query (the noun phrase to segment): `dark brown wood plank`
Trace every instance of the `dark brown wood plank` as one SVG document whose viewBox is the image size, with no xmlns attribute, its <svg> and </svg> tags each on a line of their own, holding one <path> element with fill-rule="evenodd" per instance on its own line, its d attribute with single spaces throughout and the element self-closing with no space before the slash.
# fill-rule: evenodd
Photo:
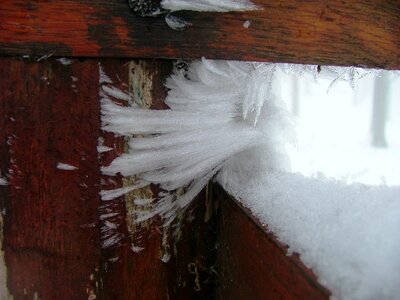
<svg viewBox="0 0 400 300">
<path fill-rule="evenodd" d="M 220 206 L 220 218 L 218 227 L 218 257 L 217 261 L 218 273 L 217 299 L 252 299 L 256 300 L 269 299 L 329 299 L 330 293 L 318 283 L 313 273 L 302 264 L 297 255 L 287 257 L 285 246 L 277 242 L 276 238 L 263 227 L 230 197 L 219 185 L 213 192 Z"/>
<path fill-rule="evenodd" d="M 95 1 L 73 0 L 35 1 L 3 0 L 0 7 L 0 55 L 35 55 L 123 57 L 194 58 L 205 56 L 209 58 L 250 60 L 318 64 L 351 65 L 396 69 L 400 69 L 400 2 L 396 0 L 379 1 L 375 0 L 335 1 L 309 0 L 305 1 L 287 0 L 279 1 L 253 0 L 264 10 L 250 12 L 221 14 L 188 12 L 175 13 L 193 25 L 180 33 L 167 27 L 163 17 L 153 18 L 142 18 L 134 15 L 127 9 L 127 0 L 99 0 Z M 249 28 L 244 28 L 243 23 L 248 20 L 252 22 Z"/>
<path fill-rule="evenodd" d="M 133 210 L 132 195 L 100 203 L 99 190 L 123 186 L 125 179 L 118 177 L 108 178 L 100 175 L 100 164 L 105 165 L 124 150 L 124 140 L 107 133 L 102 133 L 106 144 L 115 150 L 98 155 L 97 146 L 100 133 L 99 64 L 113 81 L 113 85 L 123 90 L 130 88 L 132 93 L 144 101 L 143 107 L 165 108 L 164 100 L 166 93 L 163 83 L 164 79 L 171 71 L 171 61 L 131 61 L 115 59 L 58 61 L 54 59 L 39 62 L 9 58 L 0 58 L 0 69 L 3 75 L 0 85 L 0 155 L 1 174 L 8 174 L 9 186 L 0 186 L 0 245 L 0 298 L 6 293 L 5 278 L 10 294 L 17 299 L 210 299 L 214 289 L 215 228 L 210 207 L 206 202 L 206 191 L 202 192 L 186 217 L 180 220 L 179 226 L 170 230 L 168 247 L 171 258 L 168 263 L 160 261 L 164 251 L 160 220 L 140 225 L 133 225 L 133 218 L 128 214 Z M 109 232 L 103 229 L 111 225 L 111 237 L 117 237 L 117 243 L 106 246 Z M 79 167 L 72 171 L 56 169 L 59 162 Z M 158 192 L 157 186 L 136 193 L 151 193 L 156 196 Z M 132 244 L 144 248 L 139 254 L 132 251 Z M 135 80 L 129 80 L 131 71 L 135 73 Z M 2 275 L 7 268 L 7 279 Z M 4 241 L 2 236 L 4 220 Z"/>
<path fill-rule="evenodd" d="M 5 200 L 4 233 L 4 245 L 8 286 L 15 299 L 32 299 L 36 297 L 43 299 L 87 299 L 97 291 L 92 277 L 98 265 L 100 254 L 97 222 L 98 218 L 99 192 L 99 172 L 97 156 L 97 140 L 99 133 L 98 67 L 95 61 L 80 62 L 75 60 L 69 65 L 64 65 L 55 60 L 40 63 L 23 61 L 12 59 L 0 59 L 2 78 L 0 102 L 5 108 L 5 114 L 1 116 L 6 122 L 6 142 L 8 146 L 9 168 L 9 191 Z M 69 164 L 79 169 L 71 171 L 61 170 L 57 168 L 59 162 Z"/>
</svg>

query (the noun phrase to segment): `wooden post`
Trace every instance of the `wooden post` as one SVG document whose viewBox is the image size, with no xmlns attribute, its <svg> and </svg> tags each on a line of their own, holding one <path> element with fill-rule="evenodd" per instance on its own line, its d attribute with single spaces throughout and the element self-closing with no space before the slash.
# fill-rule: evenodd
<svg viewBox="0 0 400 300">
<path fill-rule="evenodd" d="M 170 239 L 167 244 L 157 222 L 139 225 L 134 224 L 131 214 L 136 208 L 133 203 L 133 196 L 143 193 L 156 196 L 158 189 L 154 186 L 150 189 L 143 189 L 111 201 L 101 202 L 99 194 L 100 190 L 118 187 L 128 184 L 130 179 L 100 176 L 100 165 L 106 165 L 119 153 L 125 151 L 124 140 L 107 133 L 101 133 L 105 145 L 116 149 L 99 155 L 97 149 L 100 133 L 99 71 L 101 67 L 113 81 L 113 85 L 123 90 L 129 90 L 133 100 L 143 107 L 165 108 L 164 100 L 166 93 L 163 83 L 165 78 L 171 72 L 171 61 L 140 60 L 132 61 L 114 59 L 94 60 L 61 60 L 51 59 L 41 62 L 2 58 L 0 64 L 4 78 L 0 83 L 0 111 L 3 117 L 0 123 L 0 136 L 2 140 L 0 147 L 2 174 L 8 174 L 9 186 L 0 186 L 0 207 L 3 213 L 4 229 L 4 241 L 0 239 L 4 252 L 6 270 L 2 252 L 0 252 L 0 289 L 5 290 L 5 280 L 10 294 L 17 299 L 209 299 L 213 291 L 212 255 L 215 248 L 214 241 L 210 232 L 214 232 L 212 222 L 203 220 L 206 210 L 205 191 L 199 195 L 198 200 L 190 209 L 189 220 L 183 217 L 178 228 L 169 235 Z M 165 253 L 172 255 L 168 262 L 160 261 Z"/>
</svg>

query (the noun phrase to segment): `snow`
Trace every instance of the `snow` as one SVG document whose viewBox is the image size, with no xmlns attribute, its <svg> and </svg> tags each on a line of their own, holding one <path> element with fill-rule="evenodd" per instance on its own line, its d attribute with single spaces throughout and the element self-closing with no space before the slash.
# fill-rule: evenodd
<svg viewBox="0 0 400 300">
<path fill-rule="evenodd" d="M 143 249 L 144 251 L 144 248 L 139 246 L 135 246 L 132 242 L 131 246 L 131 250 L 135 253 L 140 253 Z"/>
<path fill-rule="evenodd" d="M 192 25 L 191 23 L 182 19 L 171 14 L 167 14 L 165 17 L 165 20 L 168 26 L 174 30 L 177 31 L 181 31 Z"/>
<path fill-rule="evenodd" d="M 332 85 L 332 79 L 326 79 L 319 77 L 315 80 L 298 76 L 294 77 L 284 75 L 280 77 L 282 88 L 282 96 L 293 113 L 297 115 L 296 120 L 297 144 L 295 148 L 288 148 L 293 171 L 309 176 L 317 176 L 321 173 L 328 177 L 339 179 L 349 183 L 360 183 L 376 185 L 383 184 L 392 186 L 400 184 L 400 174 L 398 170 L 400 166 L 400 157 L 399 153 L 400 141 L 399 129 L 400 122 L 397 117 L 400 112 L 400 103 L 397 98 L 400 93 L 400 77 L 389 76 L 390 87 L 387 95 L 388 111 L 385 133 L 388 147 L 375 147 L 371 145 L 371 118 L 372 114 L 375 76 L 365 76 L 355 81 L 352 88 L 347 81 L 337 81 Z M 297 113 L 293 110 L 293 94 L 297 94 Z M 390 75 L 390 72 L 381 71 L 378 76 Z M 297 90 L 293 89 L 294 80 L 297 80 Z"/>
<path fill-rule="evenodd" d="M 162 0 L 161 3 L 162 8 L 172 11 L 187 10 L 198 11 L 219 12 L 240 11 L 254 10 L 261 9 L 250 1 L 246 0 Z"/>
<path fill-rule="evenodd" d="M 111 190 L 103 190 L 100 192 L 101 198 L 104 201 L 108 201 L 124 195 L 136 189 L 138 189 L 148 185 L 148 182 L 139 182 L 134 185 Z"/>
<path fill-rule="evenodd" d="M 8 185 L 8 183 L 7 179 L 6 179 L 1 176 L 0 177 L 0 186 L 4 185 L 2 186 Z"/>
<path fill-rule="evenodd" d="M 106 146 L 102 145 L 98 145 L 100 146 L 97 146 L 97 151 L 98 153 L 102 153 L 107 152 L 113 150 L 113 148 Z"/>
<path fill-rule="evenodd" d="M 256 153 L 267 153 L 277 160 L 270 167 L 282 168 L 286 166 L 282 141 L 287 134 L 289 140 L 295 136 L 288 116 L 275 95 L 270 79 L 275 69 L 275 64 L 248 63 L 224 61 L 213 61 L 204 59 L 190 64 L 187 75 L 183 70 L 176 69 L 171 77 L 167 79 L 166 85 L 169 91 L 166 101 L 170 110 L 150 110 L 120 106 L 113 101 L 102 91 L 102 129 L 128 137 L 129 152 L 118 157 L 108 166 L 102 168 L 103 174 L 111 176 L 119 174 L 126 176 L 138 175 L 145 181 L 161 185 L 164 190 L 171 191 L 184 187 L 187 192 L 181 196 L 169 192 L 160 200 L 151 212 L 144 212 L 135 219 L 137 223 L 159 214 L 165 221 L 165 226 L 171 224 L 179 212 L 185 209 L 208 182 L 223 166 L 225 161 L 234 155 L 252 147 Z M 251 170 L 251 160 L 247 163 L 241 163 L 241 168 Z M 136 136 L 143 134 L 149 135 L 144 137 Z M 269 126 L 269 131 L 262 130 Z M 262 163 L 269 164 L 268 159 Z"/>
<path fill-rule="evenodd" d="M 333 294 L 332 299 L 397 299 L 400 291 L 400 258 L 399 254 L 400 244 L 399 232 L 400 228 L 400 187 L 370 186 L 358 184 L 348 185 L 346 183 L 323 177 L 317 178 L 308 178 L 303 175 L 278 172 L 269 172 L 261 177 L 250 177 L 245 181 L 233 181 L 231 177 L 226 181 L 222 177 L 231 175 L 221 173 L 219 179 L 225 189 L 252 211 L 278 238 L 282 242 L 290 246 L 289 254 L 293 252 L 300 253 L 301 260 L 316 273 L 319 282 L 328 288 Z"/>
<path fill-rule="evenodd" d="M 250 20 L 246 20 L 243 24 L 243 27 L 247 29 L 248 28 L 251 26 L 251 21 Z"/>
<path fill-rule="evenodd" d="M 99 83 L 102 84 L 106 83 L 110 84 L 114 83 L 113 82 L 109 77 L 104 71 L 102 66 L 100 62 L 99 63 Z"/>
<path fill-rule="evenodd" d="M 283 242 L 289 246 L 289 253 L 298 252 L 302 261 L 316 273 L 318 280 L 332 292 L 332 299 L 396 299 L 400 291 L 400 258 L 398 251 L 400 244 L 400 179 L 398 170 L 400 165 L 399 142 L 398 102 L 394 102 L 388 122 L 388 148 L 376 148 L 369 145 L 369 136 L 372 99 L 366 99 L 365 90 L 372 86 L 371 79 L 365 76 L 371 71 L 331 67 L 321 76 L 317 75 L 318 87 L 313 88 L 313 73 L 304 68 L 305 74 L 311 74 L 300 93 L 300 110 L 296 121 L 297 147 L 287 147 L 293 173 L 272 170 L 258 163 L 265 159 L 265 153 L 252 153 L 248 150 L 230 159 L 223 167 L 217 178 L 219 183 L 245 206 Z M 287 87 L 290 80 L 284 73 L 297 74 L 288 68 L 280 66 L 275 78 L 281 80 L 283 93 L 292 101 L 293 91 Z M 254 165 L 245 174 L 242 165 L 248 165 L 251 159 Z M 358 97 L 351 88 L 365 92 Z M 358 86 L 360 80 L 366 80 L 365 86 Z M 270 165 L 275 160 L 269 155 Z M 346 80 L 341 82 L 338 77 Z"/>
<path fill-rule="evenodd" d="M 355 146 L 350 157 L 346 147 L 341 150 L 332 141 L 336 135 L 349 145 L 354 142 L 356 133 L 360 133 L 361 117 L 354 117 L 359 108 L 349 110 L 341 95 L 333 101 L 339 108 L 334 108 L 317 97 L 304 107 L 314 111 L 319 107 L 323 110 L 316 114 L 305 113 L 303 119 L 294 119 L 281 99 L 281 90 L 284 95 L 289 81 L 285 76 L 300 74 L 308 77 L 308 81 L 327 80 L 325 92 L 341 88 L 341 80 L 345 80 L 350 87 L 357 88 L 356 82 L 371 73 L 379 75 L 381 71 L 337 67 L 221 61 L 203 59 L 189 64 L 187 70 L 176 68 L 165 84 L 169 91 L 166 100 L 170 110 L 150 110 L 121 106 L 111 100 L 105 89 L 101 90 L 102 129 L 126 137 L 129 151 L 102 168 L 103 175 L 138 176 L 139 183 L 119 189 L 101 192 L 103 200 L 109 200 L 151 183 L 159 184 L 164 191 L 157 200 L 137 198 L 134 202 L 139 205 L 152 205 L 150 210 L 134 212 L 134 222 L 139 223 L 159 215 L 164 221 L 164 227 L 168 227 L 215 175 L 219 183 L 253 212 L 281 241 L 289 246 L 290 252 L 298 252 L 306 265 L 313 269 L 321 283 L 332 291 L 333 299 L 395 299 L 400 292 L 399 277 L 400 257 L 397 253 L 400 245 L 398 234 L 400 227 L 400 192 L 398 175 L 383 179 L 394 186 L 380 185 L 374 178 L 374 185 L 358 184 L 355 175 L 346 181 L 327 178 L 323 173 L 327 169 L 304 167 L 305 157 L 322 155 L 319 161 L 329 163 L 333 171 L 350 164 L 351 157 L 368 158 Z M 398 148 L 393 148 L 391 157 L 392 169 L 397 170 Z M 322 138 L 329 147 L 309 147 Z M 310 128 L 318 131 L 315 139 L 310 139 Z M 293 154 L 297 139 L 299 154 Z M 330 155 L 335 152 L 343 154 L 333 159 Z M 108 78 L 100 68 L 101 77 Z M 184 193 L 175 193 L 183 187 Z M 295 170 L 291 174 L 291 162 Z M 328 121 L 330 126 L 326 127 L 324 121 Z M 383 164 L 379 160 L 374 166 Z M 374 169 L 372 162 L 368 169 Z"/>
<path fill-rule="evenodd" d="M 129 95 L 125 92 L 115 87 L 106 85 L 103 85 L 102 88 L 105 93 L 109 96 L 113 97 L 113 98 L 122 100 L 127 101 L 129 101 L 130 100 Z M 101 80 L 105 80 L 107 79 L 103 79 Z M 107 82 L 106 80 L 105 82 Z"/>
<path fill-rule="evenodd" d="M 71 171 L 76 170 L 79 168 L 68 164 L 59 162 L 56 167 L 57 169 Z"/>
<path fill-rule="evenodd" d="M 63 65 L 68 65 L 72 64 L 72 61 L 70 59 L 63 57 L 56 60 L 58 61 Z"/>
<path fill-rule="evenodd" d="M 104 145 L 104 139 L 103 137 L 99 137 L 98 140 L 97 152 L 100 154 L 106 152 L 113 150 L 113 148 L 109 147 Z"/>
<path fill-rule="evenodd" d="M 121 234 L 117 233 L 114 234 L 108 237 L 103 239 L 101 245 L 103 249 L 105 249 L 109 248 L 113 246 L 117 246 L 119 243 L 123 238 L 123 237 Z"/>
</svg>

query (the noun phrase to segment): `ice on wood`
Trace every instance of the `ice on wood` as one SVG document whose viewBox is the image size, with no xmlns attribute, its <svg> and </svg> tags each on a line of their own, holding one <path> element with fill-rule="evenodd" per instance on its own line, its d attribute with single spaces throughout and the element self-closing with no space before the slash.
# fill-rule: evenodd
<svg viewBox="0 0 400 300">
<path fill-rule="evenodd" d="M 122 100 L 127 101 L 129 101 L 130 100 L 129 95 L 125 92 L 113 86 L 103 85 L 102 88 L 105 93 L 109 96 L 113 97 L 113 98 Z M 106 80 L 105 82 L 107 82 Z"/>
<path fill-rule="evenodd" d="M 250 20 L 246 20 L 243 24 L 243 27 L 247 29 L 248 28 L 251 26 L 251 21 Z"/>
<path fill-rule="evenodd" d="M 166 102 L 171 109 L 165 110 L 147 110 L 121 106 L 112 101 L 102 89 L 102 129 L 127 137 L 129 151 L 115 159 L 110 165 L 102 167 L 102 172 L 107 175 L 137 176 L 143 185 L 150 183 L 158 184 L 164 189 L 155 205 L 152 199 L 136 199 L 136 205 L 151 205 L 153 209 L 134 213 L 135 222 L 141 222 L 158 215 L 164 219 L 164 226 L 168 227 L 179 213 L 186 209 L 193 199 L 215 175 L 225 189 L 239 199 L 293 251 L 300 253 L 302 260 L 316 272 L 320 282 L 331 290 L 334 297 L 341 299 L 395 299 L 399 293 L 400 241 L 398 234 L 400 219 L 399 188 L 377 187 L 362 185 L 347 186 L 343 183 L 323 178 L 313 179 L 297 174 L 290 174 L 290 161 L 286 153 L 286 144 L 295 142 L 296 136 L 291 116 L 280 99 L 275 77 L 278 72 L 308 75 L 312 79 L 322 76 L 335 82 L 343 79 L 351 82 L 372 71 L 352 68 L 327 67 L 209 60 L 204 59 L 190 63 L 187 71 L 177 68 L 165 84 L 169 90 Z M 103 200 L 110 200 L 141 186 L 133 186 L 115 190 L 102 192 Z M 103 71 L 101 83 L 110 83 L 106 76 Z M 185 188 L 183 195 L 173 192 L 179 188 Z"/>
<path fill-rule="evenodd" d="M 3 185 L 8 185 L 8 183 L 7 179 L 1 176 L 0 177 L 0 186 L 2 185 L 5 186 Z"/>
<path fill-rule="evenodd" d="M 261 8 L 254 4 L 250 1 L 246 0 L 161 0 L 161 6 L 165 9 L 172 11 L 188 10 L 195 11 L 221 12 L 238 11 L 256 10 Z"/>
<path fill-rule="evenodd" d="M 63 57 L 56 60 L 58 61 L 63 65 L 68 65 L 72 64 L 72 60 L 71 60 L 67 58 Z"/>
<path fill-rule="evenodd" d="M 109 77 L 104 71 L 102 66 L 100 62 L 99 65 L 99 83 L 102 84 L 106 83 L 110 84 L 114 83 L 113 82 Z"/>
<path fill-rule="evenodd" d="M 192 25 L 191 23 L 182 19 L 171 14 L 167 14 L 165 17 L 165 21 L 169 27 L 176 31 L 180 31 L 184 30 L 188 27 Z"/>
<path fill-rule="evenodd" d="M 100 154 L 101 153 L 107 152 L 113 150 L 113 148 L 109 147 L 104 145 L 104 139 L 103 137 L 99 137 L 98 140 L 97 152 Z"/>
<path fill-rule="evenodd" d="M 65 170 L 70 171 L 77 170 L 78 168 L 69 164 L 59 162 L 56 167 L 57 169 L 61 170 Z"/>
<path fill-rule="evenodd" d="M 287 161 L 284 154 L 284 143 L 294 140 L 294 134 L 290 118 L 276 94 L 271 80 L 276 67 L 272 64 L 203 60 L 190 63 L 188 72 L 176 69 L 171 77 L 167 79 L 166 85 L 169 90 L 166 102 L 171 109 L 165 110 L 155 110 L 135 109 L 118 105 L 102 91 L 102 129 L 128 137 L 129 151 L 117 158 L 108 166 L 102 167 L 102 172 L 107 175 L 121 174 L 125 176 L 139 175 L 143 180 L 160 185 L 164 190 L 171 191 L 184 187 L 187 192 L 180 196 L 170 193 L 162 197 L 153 210 L 137 216 L 136 222 L 144 221 L 156 215 L 163 217 L 166 225 L 171 224 L 178 212 L 185 209 L 208 182 L 224 165 L 232 157 L 251 148 L 252 152 L 267 153 L 275 159 L 279 159 L 280 163 L 264 160 L 269 168 L 287 168 Z M 103 192 L 103 200 L 122 195 L 119 190 Z M 251 170 L 247 163 L 241 162 L 241 168 Z M 146 137 L 136 136 L 147 133 Z M 122 192 L 131 189 L 127 187 Z"/>
</svg>

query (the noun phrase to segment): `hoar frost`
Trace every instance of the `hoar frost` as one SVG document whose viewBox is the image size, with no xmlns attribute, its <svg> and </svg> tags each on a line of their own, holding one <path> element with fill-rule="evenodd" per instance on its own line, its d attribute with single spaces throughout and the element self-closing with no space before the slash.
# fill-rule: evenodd
<svg viewBox="0 0 400 300">
<path fill-rule="evenodd" d="M 261 9 L 250 1 L 246 0 L 161 0 L 161 6 L 165 9 L 172 11 L 187 10 L 197 11 L 220 12 L 240 11 L 253 10 Z"/>
<path fill-rule="evenodd" d="M 288 143 L 295 143 L 296 136 L 292 120 L 279 96 L 279 87 L 274 79 L 280 72 L 295 74 L 306 74 L 313 78 L 324 76 L 334 80 L 345 79 L 351 83 L 370 72 L 380 72 L 356 68 L 324 67 L 301 65 L 203 60 L 189 63 L 187 70 L 176 68 L 165 84 L 169 90 L 166 102 L 171 109 L 165 110 L 150 110 L 121 106 L 111 101 L 112 96 L 124 101 L 128 98 L 109 86 L 112 82 L 100 68 L 102 123 L 102 129 L 126 137 L 129 147 L 128 152 L 115 159 L 110 165 L 102 168 L 103 174 L 109 175 L 138 176 L 134 185 L 101 193 L 103 200 L 107 201 L 151 183 L 160 185 L 163 190 L 158 200 L 137 198 L 136 205 L 146 205 L 156 203 L 150 211 L 138 211 L 134 217 L 135 222 L 141 222 L 156 216 L 163 218 L 165 228 L 171 225 L 179 213 L 185 210 L 210 179 L 214 178 L 229 192 L 239 199 L 293 251 L 298 252 L 307 266 L 313 268 L 321 283 L 330 289 L 335 299 L 395 299 L 399 292 L 399 276 L 400 260 L 396 250 L 400 248 L 398 234 L 400 223 L 399 190 L 382 187 L 377 189 L 366 186 L 347 186 L 339 182 L 322 179 L 310 179 L 298 174 L 290 174 L 290 162 L 285 150 Z M 183 187 L 184 193 L 175 193 Z"/>
<path fill-rule="evenodd" d="M 294 131 L 288 114 L 274 92 L 271 79 L 276 68 L 274 64 L 249 63 L 226 61 L 216 61 L 203 59 L 190 64 L 187 72 L 175 69 L 174 74 L 167 80 L 166 85 L 169 90 L 166 100 L 170 110 L 157 110 L 134 109 L 120 106 L 112 102 L 106 88 L 102 90 L 102 117 L 103 129 L 129 137 L 129 152 L 117 158 L 108 166 L 101 168 L 105 175 L 115 175 L 119 173 L 125 176 L 139 175 L 142 180 L 160 185 L 163 189 L 170 192 L 159 201 L 153 211 L 137 217 L 136 221 L 143 221 L 155 215 L 163 216 L 166 226 L 171 224 L 179 211 L 184 210 L 217 172 L 227 164 L 232 168 L 232 157 L 242 157 L 245 150 L 250 151 L 249 155 L 268 153 L 269 159 L 260 162 L 270 169 L 285 169 L 287 165 L 284 149 L 285 142 L 294 140 Z M 253 170 L 252 160 L 240 160 L 239 166 L 244 173 Z M 183 186 L 187 192 L 180 196 L 171 192 Z M 146 137 L 135 136 L 144 134 L 150 135 Z"/>
</svg>

